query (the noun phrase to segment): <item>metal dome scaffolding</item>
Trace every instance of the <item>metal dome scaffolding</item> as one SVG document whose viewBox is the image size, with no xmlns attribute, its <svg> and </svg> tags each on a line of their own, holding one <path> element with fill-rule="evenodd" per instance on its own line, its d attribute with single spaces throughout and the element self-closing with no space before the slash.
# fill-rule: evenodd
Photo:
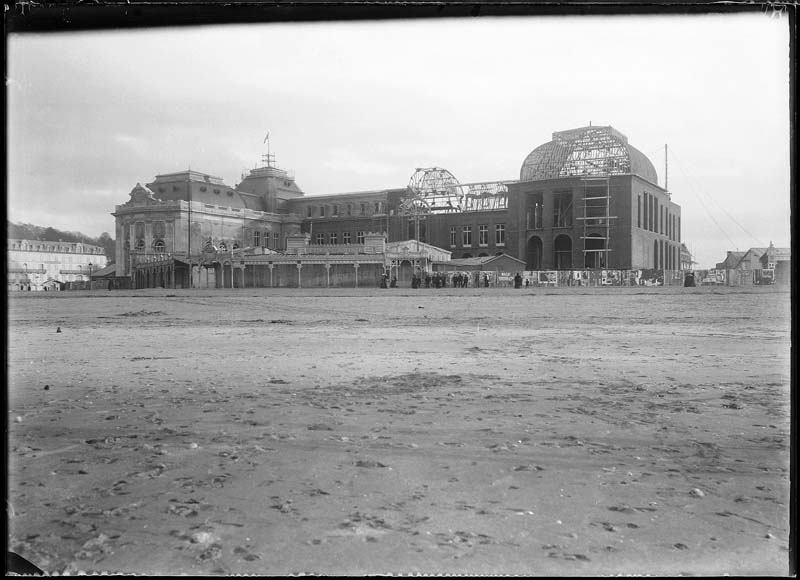
<svg viewBox="0 0 800 580">
<path fill-rule="evenodd" d="M 654 168 L 647 157 L 629 144 L 626 136 L 609 126 L 590 126 L 581 128 L 553 133 L 553 140 L 538 147 L 526 158 L 521 169 L 520 176 L 521 181 L 527 181 L 578 176 L 583 177 L 600 177 L 612 175 L 636 174 L 657 185 L 657 176 Z"/>
<path fill-rule="evenodd" d="M 507 185 L 503 182 L 482 182 L 466 184 L 460 184 L 453 174 L 445 169 L 435 167 L 418 169 L 411 177 L 408 187 L 409 196 L 400 208 L 405 215 L 417 215 L 423 213 L 439 213 L 501 210 L 507 208 Z"/>
<path fill-rule="evenodd" d="M 447 170 L 437 167 L 431 168 L 418 168 L 411 178 L 408 187 L 410 196 L 413 200 L 413 205 L 418 211 L 422 206 L 427 209 L 426 213 L 458 212 L 462 209 L 464 194 L 463 188 L 453 174 Z"/>
<path fill-rule="evenodd" d="M 468 190 L 465 196 L 465 205 L 463 211 L 485 211 L 502 210 L 507 209 L 508 197 L 508 189 L 505 183 L 501 182 L 485 182 L 483 183 L 466 184 Z"/>
</svg>

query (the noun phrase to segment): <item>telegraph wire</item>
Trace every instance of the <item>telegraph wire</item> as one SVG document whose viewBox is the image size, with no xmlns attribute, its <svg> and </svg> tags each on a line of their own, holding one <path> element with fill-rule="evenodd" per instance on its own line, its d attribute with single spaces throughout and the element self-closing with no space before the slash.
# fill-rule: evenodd
<svg viewBox="0 0 800 580">
<path fill-rule="evenodd" d="M 755 241 L 758 246 L 764 246 L 763 241 L 759 239 L 749 231 L 725 209 L 723 205 L 716 201 L 714 197 L 708 193 L 697 187 L 694 178 L 685 171 L 682 162 L 678 164 L 680 171 L 687 180 L 694 191 L 706 197 L 722 210 L 725 215 L 747 235 Z M 712 220 L 733 245 L 734 248 L 739 246 L 732 240 L 719 224 L 701 197 L 696 195 L 697 199 L 700 201 Z M 673 148 L 672 153 L 673 160 L 676 157 Z"/>
<path fill-rule="evenodd" d="M 720 231 L 731 244 L 733 248 L 739 247 L 737 243 L 731 239 L 726 230 L 721 226 L 699 194 L 698 196 L 696 191 L 693 192 L 697 195 L 693 196 L 699 201 L 710 218 Z M 687 179 L 690 183 L 690 187 L 694 190 L 693 184 L 688 176 L 683 171 L 682 167 L 680 167 L 682 173 Z"/>
</svg>

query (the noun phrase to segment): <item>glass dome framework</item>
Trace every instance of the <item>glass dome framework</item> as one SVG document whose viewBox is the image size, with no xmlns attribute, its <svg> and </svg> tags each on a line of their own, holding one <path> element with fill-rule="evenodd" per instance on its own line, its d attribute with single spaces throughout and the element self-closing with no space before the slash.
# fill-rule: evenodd
<svg viewBox="0 0 800 580">
<path fill-rule="evenodd" d="M 460 184 L 453 174 L 447 170 L 437 167 L 418 169 L 412 176 L 407 187 L 408 195 L 400 207 L 401 214 L 406 215 L 502 210 L 507 208 L 508 192 L 506 184 L 502 182 L 485 182 L 466 184 Z"/>
<path fill-rule="evenodd" d="M 581 128 L 553 133 L 553 139 L 532 151 L 524 161 L 520 173 L 520 181 L 528 181 L 572 177 L 602 177 L 614 175 L 636 174 L 657 185 L 657 174 L 652 164 L 644 154 L 628 144 L 627 137 L 610 126 L 589 126 Z"/>
</svg>

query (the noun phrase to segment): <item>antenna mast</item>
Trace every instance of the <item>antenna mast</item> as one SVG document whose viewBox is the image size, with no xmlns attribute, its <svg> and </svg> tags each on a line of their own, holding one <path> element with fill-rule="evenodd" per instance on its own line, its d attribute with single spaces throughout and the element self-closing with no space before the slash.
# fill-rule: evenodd
<svg viewBox="0 0 800 580">
<path fill-rule="evenodd" d="M 270 168 L 273 167 L 272 163 L 274 163 L 274 156 L 270 152 L 269 131 L 268 131 L 265 138 L 264 142 L 267 144 L 268 148 L 267 154 L 263 155 L 262 153 L 262 162 L 266 163 L 266 167 Z"/>
<path fill-rule="evenodd" d="M 666 143 L 664 149 L 665 151 L 665 191 L 666 189 L 668 193 L 669 192 L 668 185 L 668 148 Z"/>
</svg>

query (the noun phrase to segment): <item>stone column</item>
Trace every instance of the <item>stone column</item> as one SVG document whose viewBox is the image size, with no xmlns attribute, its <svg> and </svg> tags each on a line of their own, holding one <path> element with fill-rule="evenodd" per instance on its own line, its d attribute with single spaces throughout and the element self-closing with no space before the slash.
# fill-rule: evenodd
<svg viewBox="0 0 800 580">
<path fill-rule="evenodd" d="M 301 288 L 301 277 L 302 263 L 299 261 L 297 261 L 298 280 L 298 288 Z"/>
<path fill-rule="evenodd" d="M 271 261 L 268 265 L 269 270 L 270 284 L 270 288 L 274 288 L 273 279 L 273 273 L 274 265 Z"/>
<path fill-rule="evenodd" d="M 358 276 L 359 268 L 360 264 L 358 262 L 354 262 L 355 278 L 355 288 L 358 288 Z"/>
<path fill-rule="evenodd" d="M 329 288 L 330 286 L 330 269 L 331 265 L 328 261 L 324 265 L 324 266 L 326 270 L 326 287 Z"/>
</svg>

